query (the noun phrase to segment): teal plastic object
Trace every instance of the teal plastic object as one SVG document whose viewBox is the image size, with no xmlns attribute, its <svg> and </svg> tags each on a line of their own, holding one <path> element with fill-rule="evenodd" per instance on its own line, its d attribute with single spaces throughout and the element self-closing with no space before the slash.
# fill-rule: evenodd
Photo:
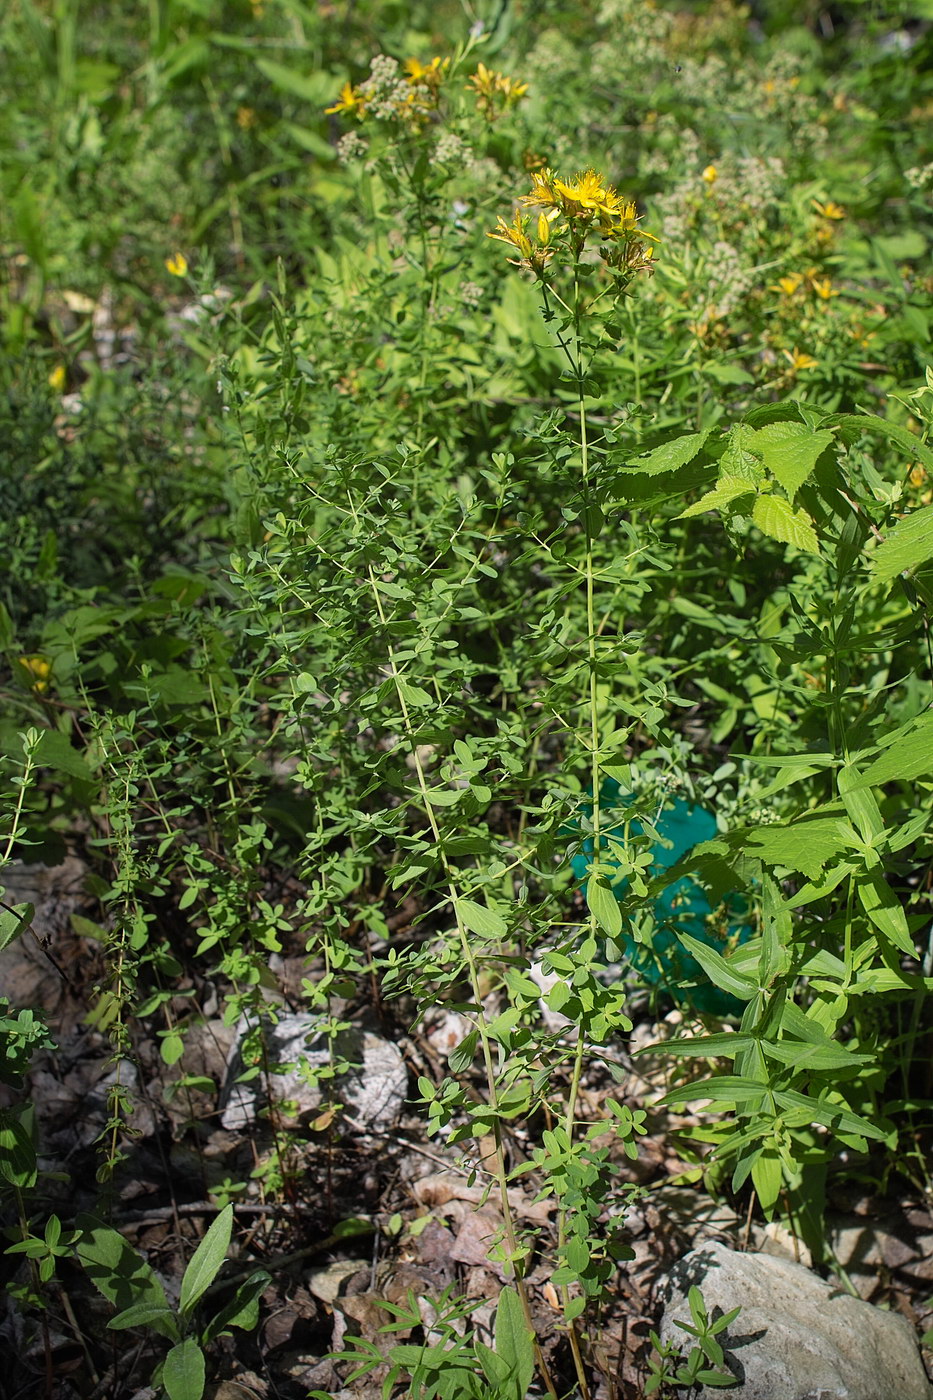
<svg viewBox="0 0 933 1400">
<path fill-rule="evenodd" d="M 707 922 L 713 911 L 703 887 L 690 875 L 673 881 L 654 902 L 656 926 L 651 951 L 623 930 L 619 940 L 623 944 L 626 958 L 648 984 L 663 987 L 675 1001 L 705 1013 L 719 1016 L 740 1015 L 745 1005 L 712 984 L 702 968 L 677 937 L 678 930 L 720 951 L 727 941 L 742 943 L 753 934 L 747 922 L 747 904 L 740 895 L 729 895 L 724 902 L 729 915 L 725 936 L 720 938 Z M 663 842 L 651 845 L 652 864 L 645 878 L 657 878 L 697 845 L 713 838 L 718 830 L 713 813 L 678 796 L 668 802 L 653 825 Z M 602 790 L 601 810 L 613 810 L 633 799 L 624 795 L 615 781 L 607 781 Z M 572 867 L 585 892 L 586 870 L 593 851 L 591 839 L 571 860 Z M 641 834 L 644 828 L 636 818 L 628 824 L 631 835 Z M 620 880 L 612 886 L 621 900 L 629 881 Z M 618 824 L 603 828 L 606 835 L 623 835 L 623 828 Z M 612 867 L 610 852 L 602 853 L 602 863 Z"/>
</svg>

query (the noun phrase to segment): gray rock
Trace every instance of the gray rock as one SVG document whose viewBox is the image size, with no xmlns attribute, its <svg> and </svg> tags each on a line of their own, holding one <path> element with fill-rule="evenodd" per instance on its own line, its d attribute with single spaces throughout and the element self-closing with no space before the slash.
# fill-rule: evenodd
<svg viewBox="0 0 933 1400">
<path fill-rule="evenodd" d="M 714 1241 L 680 1259 L 662 1286 L 666 1305 L 659 1333 L 663 1342 L 673 1341 L 687 1354 L 693 1339 L 674 1325 L 675 1318 L 690 1322 L 687 1294 L 691 1284 L 700 1287 L 711 1319 L 741 1305 L 742 1311 L 721 1338 L 728 1366 L 741 1383 L 729 1391 L 704 1387 L 697 1392 L 697 1400 L 715 1400 L 726 1393 L 747 1400 L 933 1400 L 912 1328 L 902 1316 L 881 1310 L 823 1281 L 798 1263 L 771 1255 L 738 1253 Z"/>
<path fill-rule="evenodd" d="M 361 1131 L 386 1129 L 398 1119 L 408 1092 L 408 1074 L 401 1054 L 395 1045 L 353 1025 L 336 1036 L 332 1052 L 319 1017 L 307 1013 L 281 1016 L 275 1024 L 265 1020 L 262 1028 L 269 1067 L 284 1066 L 284 1072 L 269 1075 L 275 1102 L 289 1101 L 296 1106 L 290 1116 L 300 1120 L 317 1111 L 331 1095 L 343 1104 Z M 250 1028 L 244 1021 L 237 1029 L 237 1036 L 230 1055 L 222 1100 L 221 1125 L 228 1130 L 241 1130 L 252 1124 L 269 1100 L 263 1074 L 237 1084 L 244 1069 L 242 1046 Z M 334 1078 L 330 1077 L 331 1053 L 335 1063 L 350 1066 Z"/>
</svg>

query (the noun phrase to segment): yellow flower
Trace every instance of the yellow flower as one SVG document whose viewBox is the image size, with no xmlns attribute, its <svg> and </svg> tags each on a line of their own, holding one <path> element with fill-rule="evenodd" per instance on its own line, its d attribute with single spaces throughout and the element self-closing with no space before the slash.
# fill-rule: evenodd
<svg viewBox="0 0 933 1400">
<path fill-rule="evenodd" d="M 592 169 L 578 173 L 570 182 L 555 179 L 553 183 L 555 191 L 563 198 L 565 212 L 570 213 L 576 212 L 573 207 L 600 213 L 610 217 L 622 211 L 623 203 L 612 187 L 603 183 L 603 176 Z"/>
<path fill-rule="evenodd" d="M 442 59 L 436 55 L 429 64 L 424 65 L 416 58 L 407 59 L 404 65 L 407 75 L 407 81 L 413 85 L 421 85 L 437 89 L 450 65 L 450 57 Z"/>
<path fill-rule="evenodd" d="M 832 288 L 831 279 L 827 277 L 822 279 L 810 277 L 810 284 L 813 290 L 820 299 L 828 301 L 831 298 L 840 294 Z"/>
<path fill-rule="evenodd" d="M 795 273 L 779 278 L 777 284 L 771 284 L 769 289 L 780 291 L 786 296 L 790 297 L 798 290 L 804 280 L 802 274 L 798 273 Z"/>
<path fill-rule="evenodd" d="M 546 268 L 555 252 L 548 245 L 550 238 L 550 224 L 548 218 L 542 214 L 538 222 L 538 236 L 541 241 L 537 247 L 526 232 L 527 216 L 516 210 L 512 224 L 508 226 L 501 216 L 497 219 L 497 229 L 487 233 L 487 236 L 504 242 L 518 251 L 522 256 L 518 259 L 508 259 L 516 266 L 524 267 L 542 277 Z M 542 221 L 547 237 L 542 237 Z"/>
<path fill-rule="evenodd" d="M 556 176 L 552 170 L 546 168 L 532 172 L 532 190 L 530 194 L 520 197 L 522 203 L 528 206 L 539 206 L 560 211 L 562 207 L 562 201 L 555 188 Z"/>
<path fill-rule="evenodd" d="M 920 487 L 927 481 L 927 474 L 923 466 L 919 464 L 914 464 L 909 473 L 909 480 L 911 485 L 916 488 Z"/>
<path fill-rule="evenodd" d="M 489 69 L 480 61 L 476 72 L 468 79 L 467 86 L 473 90 L 477 96 L 479 109 L 492 119 L 496 108 L 504 110 L 515 105 L 528 91 L 528 84 L 519 82 L 500 72 Z"/>
<path fill-rule="evenodd" d="M 342 85 L 337 102 L 333 105 L 325 109 L 325 114 L 350 113 L 362 114 L 365 108 L 365 98 L 358 87 L 354 87 L 349 81 Z"/>
<path fill-rule="evenodd" d="M 507 225 L 505 221 L 500 215 L 497 219 L 497 227 L 495 231 L 488 232 L 486 236 L 502 241 L 517 249 L 525 259 L 530 256 L 533 250 L 533 246 L 526 232 L 527 217 L 516 211 L 512 225 Z"/>
<path fill-rule="evenodd" d="M 18 657 L 18 664 L 25 671 L 31 682 L 31 688 L 37 694 L 43 694 L 48 690 L 51 671 L 51 663 L 40 655 Z"/>
<path fill-rule="evenodd" d="M 814 199 L 813 205 L 817 212 L 821 217 L 837 221 L 845 219 L 846 213 L 845 208 L 832 201 L 828 201 L 822 203 Z"/>
<path fill-rule="evenodd" d="M 783 353 L 790 363 L 791 367 L 791 373 L 796 373 L 801 370 L 811 369 L 819 364 L 818 360 L 806 353 L 799 351 L 795 346 L 793 351 L 783 351 Z"/>
<path fill-rule="evenodd" d="M 180 278 L 185 277 L 188 271 L 188 263 L 184 253 L 177 251 L 165 261 L 165 267 L 172 276 Z"/>
<path fill-rule="evenodd" d="M 257 123 L 257 115 L 254 109 L 248 106 L 241 106 L 237 108 L 236 117 L 236 121 L 238 126 L 243 130 L 251 130 Z"/>
<path fill-rule="evenodd" d="M 701 177 L 710 187 L 718 178 L 718 171 L 714 164 L 709 164 L 702 172 Z"/>
<path fill-rule="evenodd" d="M 66 382 L 66 370 L 64 366 L 59 364 L 49 373 L 48 378 L 49 387 L 56 393 L 60 393 L 64 390 Z"/>
<path fill-rule="evenodd" d="M 551 228 L 549 219 L 545 213 L 541 212 L 538 219 L 537 226 L 537 235 L 539 243 L 546 247 L 550 244 Z"/>
</svg>

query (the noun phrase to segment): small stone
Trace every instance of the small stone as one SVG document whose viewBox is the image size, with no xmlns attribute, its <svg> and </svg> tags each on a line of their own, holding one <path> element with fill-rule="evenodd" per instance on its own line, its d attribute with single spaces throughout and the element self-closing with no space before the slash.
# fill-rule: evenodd
<svg viewBox="0 0 933 1400">
<path fill-rule="evenodd" d="M 360 1131 L 387 1129 L 399 1119 L 408 1091 L 408 1076 L 403 1057 L 395 1045 L 354 1025 L 339 1033 L 332 1044 L 324 1032 L 320 1018 L 309 1013 L 281 1016 L 276 1023 L 265 1022 L 263 1030 L 269 1067 L 290 1066 L 283 1072 L 270 1075 L 275 1101 L 294 1104 L 291 1116 L 300 1121 L 319 1111 L 326 1095 L 315 1079 L 320 1073 L 325 1091 L 344 1104 Z M 262 1074 L 238 1084 L 244 1069 L 241 1048 L 249 1027 L 242 1021 L 230 1056 L 222 1099 L 221 1125 L 228 1130 L 241 1130 L 252 1124 L 268 1099 Z M 331 1061 L 348 1063 L 351 1068 L 331 1079 L 329 1075 Z"/>
<path fill-rule="evenodd" d="M 662 1287 L 666 1303 L 660 1330 L 661 1342 L 673 1342 L 687 1355 L 694 1339 L 675 1325 L 675 1319 L 690 1322 L 687 1294 L 691 1285 L 699 1286 L 711 1319 L 741 1305 L 742 1311 L 720 1339 L 728 1367 L 741 1383 L 727 1393 L 745 1400 L 933 1400 L 913 1331 L 904 1317 L 874 1307 L 823 1281 L 798 1263 L 771 1255 L 737 1253 L 714 1241 L 679 1259 Z M 725 1392 L 706 1386 L 696 1392 L 697 1400 L 714 1400 Z"/>
</svg>

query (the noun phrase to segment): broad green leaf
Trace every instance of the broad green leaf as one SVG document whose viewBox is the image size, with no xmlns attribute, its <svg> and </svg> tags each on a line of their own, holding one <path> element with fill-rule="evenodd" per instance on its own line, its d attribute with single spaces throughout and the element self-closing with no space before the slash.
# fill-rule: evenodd
<svg viewBox="0 0 933 1400">
<path fill-rule="evenodd" d="M 200 1346 L 192 1337 L 171 1348 L 165 1359 L 162 1370 L 162 1384 L 170 1400 L 202 1400 L 205 1384 L 205 1358 Z"/>
<path fill-rule="evenodd" d="M 928 712 L 909 726 L 902 728 L 880 756 L 875 759 L 861 775 L 854 787 L 859 787 L 895 781 L 911 781 L 920 777 L 933 776 L 933 713 Z"/>
<path fill-rule="evenodd" d="M 35 914 L 34 904 L 28 903 L 23 903 L 7 908 L 0 909 L 0 951 L 6 948 L 13 940 L 30 927 Z"/>
<path fill-rule="evenodd" d="M 754 1186 L 765 1214 L 769 1219 L 778 1200 L 783 1181 L 783 1174 L 780 1156 L 773 1147 L 766 1145 L 760 1151 L 752 1164 L 751 1173 Z"/>
<path fill-rule="evenodd" d="M 791 546 L 801 552 L 819 554 L 819 546 L 812 520 L 804 510 L 794 508 L 785 498 L 772 494 L 760 494 L 756 498 L 752 514 L 753 521 L 765 535 Z"/>
<path fill-rule="evenodd" d="M 709 428 L 701 432 L 683 436 L 663 444 L 628 463 L 628 470 L 654 475 L 676 471 L 696 458 L 713 429 Z"/>
<path fill-rule="evenodd" d="M 167 1308 L 152 1302 L 144 1302 L 132 1306 L 115 1316 L 107 1325 L 110 1330 L 123 1330 L 137 1327 L 150 1329 L 171 1340 L 179 1340 L 179 1332 L 175 1315 Z"/>
<path fill-rule="evenodd" d="M 463 1039 L 448 1055 L 448 1065 L 453 1073 L 461 1073 L 467 1070 L 473 1063 L 480 1034 L 474 1028 Z"/>
<path fill-rule="evenodd" d="M 886 1132 L 843 1106 L 823 1100 L 817 1100 L 795 1090 L 775 1090 L 774 1097 L 779 1107 L 789 1111 L 800 1110 L 809 1120 L 840 1131 L 883 1141 L 887 1136 Z"/>
<path fill-rule="evenodd" d="M 81 1235 L 76 1246 L 77 1255 L 92 1281 L 105 1298 L 122 1310 L 148 1302 L 168 1311 L 168 1302 L 162 1285 L 147 1262 L 118 1232 L 89 1214 L 80 1214 L 75 1221 Z"/>
<path fill-rule="evenodd" d="M 848 815 L 865 843 L 869 844 L 884 831 L 884 822 L 877 802 L 871 790 L 860 781 L 861 775 L 852 764 L 841 767 L 837 776 L 839 792 Z"/>
<path fill-rule="evenodd" d="M 823 420 L 826 426 L 838 425 L 847 428 L 853 428 L 858 432 L 876 432 L 895 443 L 903 449 L 908 458 L 920 461 L 929 471 L 933 471 L 933 449 L 926 445 L 913 433 L 888 419 L 871 414 L 838 414 Z"/>
<path fill-rule="evenodd" d="M 618 902 L 604 875 L 588 879 L 586 891 L 586 903 L 600 927 L 611 937 L 617 937 L 622 928 L 622 913 Z"/>
<path fill-rule="evenodd" d="M 678 1086 L 665 1094 L 661 1102 L 671 1106 L 703 1100 L 741 1104 L 760 1100 L 769 1091 L 767 1085 L 740 1076 L 722 1075 Z"/>
<path fill-rule="evenodd" d="M 871 1063 L 871 1055 L 858 1055 L 828 1040 L 821 1044 L 783 1040 L 761 1042 L 765 1055 L 776 1062 L 796 1068 L 814 1070 L 826 1070 L 854 1068 L 861 1064 Z"/>
<path fill-rule="evenodd" d="M 182 1315 L 188 1315 L 209 1286 L 213 1283 L 226 1257 L 231 1237 L 233 1221 L 233 1205 L 227 1204 L 212 1223 L 188 1264 L 183 1277 L 179 1301 L 179 1309 Z"/>
<path fill-rule="evenodd" d="M 94 782 L 94 775 L 83 755 L 73 748 L 67 735 L 56 729 L 47 729 L 43 731 L 36 753 L 37 762 L 43 766 L 87 782 Z"/>
<path fill-rule="evenodd" d="M 474 1341 L 473 1345 L 486 1379 L 494 1389 L 494 1393 L 497 1397 L 506 1393 L 510 1374 L 510 1368 L 492 1349 L 479 1341 Z"/>
<path fill-rule="evenodd" d="M 725 1032 L 687 1039 L 679 1039 L 651 1044 L 636 1051 L 635 1056 L 648 1053 L 656 1054 L 663 1045 L 663 1053 L 678 1056 L 733 1059 L 751 1043 L 751 1036 L 740 1033 L 729 1033 Z"/>
<path fill-rule="evenodd" d="M 506 921 L 496 909 L 485 906 L 467 898 L 457 898 L 456 903 L 457 913 L 467 929 L 483 938 L 504 938 L 508 931 Z"/>
<path fill-rule="evenodd" d="M 259 1298 L 272 1281 L 271 1275 L 263 1270 L 258 1270 L 247 1278 L 237 1289 L 234 1296 L 219 1313 L 213 1317 L 204 1332 L 203 1339 L 206 1344 L 230 1328 L 235 1327 L 245 1330 L 252 1330 L 258 1323 Z"/>
<path fill-rule="evenodd" d="M 322 109 L 336 94 L 339 83 L 331 74 L 318 70 L 305 73 L 299 72 L 268 58 L 258 58 L 255 63 L 262 74 L 277 88 L 299 98 L 317 108 Z"/>
<path fill-rule="evenodd" d="M 436 697 L 432 695 L 422 687 L 414 684 L 401 677 L 397 677 L 398 690 L 406 705 L 416 708 L 435 707 L 437 703 Z"/>
<path fill-rule="evenodd" d="M 686 518 L 698 515 L 710 510 L 720 509 L 728 505 L 738 497 L 755 493 L 754 483 L 740 476 L 723 475 L 719 479 L 715 488 L 708 492 L 698 501 L 681 512 L 679 518 Z"/>
<path fill-rule="evenodd" d="M 22 1110 L 0 1110 L 0 1177 L 20 1190 L 30 1190 L 35 1186 L 38 1174 L 36 1146 L 27 1126 L 21 1119 Z"/>
<path fill-rule="evenodd" d="M 764 467 L 760 457 L 749 449 L 750 440 L 754 437 L 755 430 L 747 424 L 736 424 L 729 432 L 726 446 L 720 461 L 721 476 L 737 477 L 745 480 L 755 487 L 764 479 Z"/>
<path fill-rule="evenodd" d="M 856 885 L 861 904 L 872 922 L 900 951 L 911 957 L 916 957 L 917 951 L 910 934 L 904 909 L 894 893 L 888 885 L 880 868 L 875 868 L 858 874 Z"/>
<path fill-rule="evenodd" d="M 497 1356 L 506 1363 L 517 1381 L 517 1397 L 524 1400 L 533 1378 L 535 1365 L 534 1350 L 534 1334 L 527 1323 L 518 1293 L 513 1287 L 505 1286 L 500 1293 L 496 1311 L 494 1331 L 495 1349 Z"/>
<path fill-rule="evenodd" d="M 871 559 L 871 569 L 878 582 L 888 582 L 899 574 L 913 569 L 933 558 L 933 505 L 926 505 L 899 521 L 875 550 Z"/>
<path fill-rule="evenodd" d="M 765 465 L 791 498 L 809 476 L 824 448 L 833 441 L 833 433 L 826 429 L 815 431 L 802 422 L 781 421 L 768 424 L 757 430 L 747 443 L 752 450 L 761 454 Z"/>
<path fill-rule="evenodd" d="M 678 938 L 697 961 L 714 984 L 721 989 L 743 1000 L 750 1000 L 757 990 L 755 983 L 749 978 L 737 972 L 721 954 L 701 941 L 685 933 L 678 932 Z"/>
<path fill-rule="evenodd" d="M 851 849 L 856 834 L 843 818 L 819 818 L 801 819 L 789 825 L 778 825 L 759 827 L 740 833 L 734 833 L 748 853 L 759 856 L 769 865 L 782 866 L 801 872 L 812 880 L 817 879 L 825 865 L 839 855 Z"/>
</svg>

